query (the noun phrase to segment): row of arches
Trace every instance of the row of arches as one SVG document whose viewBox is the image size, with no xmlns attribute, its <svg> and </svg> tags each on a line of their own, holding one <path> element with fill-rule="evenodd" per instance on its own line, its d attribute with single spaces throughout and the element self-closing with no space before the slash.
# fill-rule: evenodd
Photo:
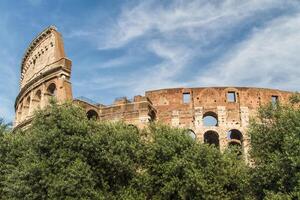
<svg viewBox="0 0 300 200">
<path fill-rule="evenodd" d="M 99 115 L 97 111 L 93 109 L 91 109 L 87 111 L 86 114 L 86 115 L 89 120 L 92 119 L 97 119 L 95 120 L 99 119 Z M 153 110 L 149 112 L 149 117 L 150 117 L 149 121 L 152 122 L 150 121 L 155 121 L 156 117 L 156 115 L 154 111 Z"/>
<path fill-rule="evenodd" d="M 242 133 L 238 130 L 237 129 L 233 129 L 227 132 L 227 139 L 230 140 L 229 145 L 242 145 L 243 137 Z M 215 146 L 218 147 L 220 146 L 219 141 L 219 135 L 216 131 L 210 130 L 204 133 L 204 142 Z M 86 115 L 89 120 L 94 119 L 96 120 L 99 119 L 99 115 L 98 112 L 93 109 L 91 109 L 86 112 Z M 190 129 L 189 128 L 188 133 L 193 139 L 196 139 L 196 135 L 194 131 Z M 215 117 L 213 112 L 212 112 L 205 114 L 204 118 L 205 120 L 205 117 Z M 211 120 L 213 119 L 208 119 L 215 123 L 217 124 L 217 121 Z"/>
<path fill-rule="evenodd" d="M 43 93 L 41 89 L 37 89 L 33 94 L 33 95 L 28 94 L 19 104 L 17 110 L 17 121 L 19 122 L 26 119 L 27 116 L 31 116 L 30 115 L 33 111 L 41 108 L 41 106 L 43 95 L 49 97 L 55 97 L 57 89 L 55 83 L 52 83 L 48 85 L 48 86 L 45 93 Z"/>
<path fill-rule="evenodd" d="M 227 132 L 227 138 L 229 142 L 228 145 L 230 146 L 239 147 L 243 148 L 243 136 L 241 132 L 239 130 L 235 129 L 232 129 Z M 219 138 L 219 134 L 215 131 L 211 130 L 209 130 L 205 132 L 203 136 L 203 142 L 209 144 L 209 145 L 213 145 L 218 148 L 219 148 L 220 144 Z M 194 131 L 190 129 L 188 131 L 188 135 L 192 137 L 194 139 L 196 139 L 196 135 Z"/>
</svg>

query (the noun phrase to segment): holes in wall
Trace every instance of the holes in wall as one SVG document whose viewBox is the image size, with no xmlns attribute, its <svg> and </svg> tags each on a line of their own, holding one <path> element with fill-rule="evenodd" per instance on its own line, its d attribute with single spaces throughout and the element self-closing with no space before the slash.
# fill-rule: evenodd
<svg viewBox="0 0 300 200">
<path fill-rule="evenodd" d="M 211 112 L 206 112 L 203 116 L 203 126 L 218 126 L 218 118 L 216 113 L 209 111 Z"/>
<path fill-rule="evenodd" d="M 237 152 L 237 155 L 242 155 L 243 149 L 243 137 L 242 133 L 238 130 L 237 129 L 233 129 L 229 131 L 228 130 L 227 138 L 229 139 L 229 143 L 228 146 L 231 150 L 232 149 Z"/>
<path fill-rule="evenodd" d="M 278 101 L 278 96 L 274 95 L 271 96 L 271 101 L 272 105 L 274 105 L 278 104 L 279 100 Z"/>
<path fill-rule="evenodd" d="M 242 133 L 238 130 L 237 129 L 233 129 L 229 131 L 228 130 L 227 137 L 228 139 L 232 139 L 242 141 L 243 137 Z"/>
<path fill-rule="evenodd" d="M 219 147 L 219 136 L 217 132 L 213 131 L 210 130 L 210 131 L 205 132 L 204 135 L 204 142 L 211 145 L 214 145 L 215 147 Z"/>
<path fill-rule="evenodd" d="M 92 119 L 97 120 L 99 117 L 98 113 L 94 110 L 89 110 L 86 114 L 88 119 L 91 120 Z"/>
<path fill-rule="evenodd" d="M 50 96 L 56 96 L 57 88 L 56 90 L 56 85 L 53 83 L 52 83 L 48 86 L 47 91 Z"/>
<path fill-rule="evenodd" d="M 186 104 L 190 103 L 191 99 L 191 95 L 188 91 L 187 93 L 183 93 L 183 103 Z"/>
<path fill-rule="evenodd" d="M 149 115 L 150 119 L 149 120 L 150 122 L 154 122 L 156 119 L 156 114 L 154 110 L 151 110 L 148 115 Z"/>
<path fill-rule="evenodd" d="M 234 91 L 231 91 L 227 92 L 227 102 L 236 102 L 236 93 Z"/>
</svg>

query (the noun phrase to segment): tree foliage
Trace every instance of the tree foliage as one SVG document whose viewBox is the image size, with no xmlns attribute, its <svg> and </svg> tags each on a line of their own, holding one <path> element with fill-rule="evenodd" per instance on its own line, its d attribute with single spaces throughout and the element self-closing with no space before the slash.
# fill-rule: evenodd
<svg viewBox="0 0 300 200">
<path fill-rule="evenodd" d="M 236 160 L 232 155 L 222 154 L 216 148 L 198 144 L 180 129 L 174 129 L 159 125 L 154 125 L 140 132 L 134 127 L 119 123 L 105 123 L 87 119 L 83 110 L 75 105 L 70 104 L 58 105 L 53 103 L 46 110 L 37 112 L 31 127 L 24 131 L 4 135 L 1 139 L 0 149 L 1 153 L 0 174 L 0 195 L 2 199 L 244 199 L 247 183 L 247 170 L 245 164 Z"/>
<path fill-rule="evenodd" d="M 23 131 L 10 132 L 7 125 L 0 123 L 0 199 L 128 199 L 229 199 L 299 199 L 300 181 L 300 147 L 299 131 L 300 123 L 300 111 L 294 107 L 277 105 L 261 108 L 257 120 L 251 122 L 250 133 L 252 144 L 251 155 L 254 163 L 251 169 L 238 154 L 240 152 L 229 150 L 221 153 L 216 147 L 203 144 L 192 139 L 185 130 L 154 124 L 143 130 L 121 123 L 111 123 L 88 120 L 84 111 L 79 107 L 70 103 L 59 105 L 53 102 L 44 110 L 38 111 L 31 126 Z"/>
<path fill-rule="evenodd" d="M 252 148 L 251 153 L 255 166 L 252 171 L 252 187 L 255 194 L 258 199 L 300 199 L 300 109 L 295 105 L 278 105 L 270 105 L 263 107 L 259 110 L 258 119 L 252 122 L 250 129 L 251 142 Z M 296 103 L 294 100 L 292 103 Z"/>
</svg>

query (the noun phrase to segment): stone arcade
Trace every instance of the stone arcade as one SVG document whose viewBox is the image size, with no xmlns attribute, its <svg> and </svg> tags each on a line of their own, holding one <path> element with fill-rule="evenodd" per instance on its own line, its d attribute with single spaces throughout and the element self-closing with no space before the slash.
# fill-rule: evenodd
<svg viewBox="0 0 300 200">
<path fill-rule="evenodd" d="M 244 155 L 248 155 L 249 143 L 249 137 L 247 134 L 247 128 L 250 117 L 255 117 L 258 107 L 262 104 L 279 101 L 286 102 L 292 93 L 284 91 L 269 89 L 241 87 L 217 87 L 195 88 L 185 88 L 165 89 L 150 91 L 146 91 L 144 96 L 135 96 L 131 101 L 126 98 L 119 98 L 111 105 L 96 104 L 83 98 L 73 99 L 70 79 L 72 62 L 65 56 L 63 41 L 61 35 L 54 26 L 50 26 L 38 35 L 31 43 L 26 51 L 22 61 L 21 68 L 20 91 L 16 99 L 15 104 L 16 117 L 15 118 L 15 128 L 24 128 L 30 124 L 35 109 L 43 109 L 49 102 L 50 97 L 55 97 L 59 103 L 69 100 L 73 100 L 73 102 L 82 106 L 86 111 L 88 119 L 93 117 L 98 120 L 123 121 L 128 124 L 142 128 L 152 121 L 158 121 L 176 127 L 186 128 L 194 139 L 216 145 L 222 151 L 230 145 L 237 145 L 241 146 Z"/>
</svg>

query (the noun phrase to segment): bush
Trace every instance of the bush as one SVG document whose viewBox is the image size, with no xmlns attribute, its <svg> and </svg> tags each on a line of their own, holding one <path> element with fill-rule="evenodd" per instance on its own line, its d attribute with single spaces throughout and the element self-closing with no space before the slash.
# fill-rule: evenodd
<svg viewBox="0 0 300 200">
<path fill-rule="evenodd" d="M 0 165 L 0 190 L 2 199 L 244 199 L 247 187 L 247 167 L 242 161 L 236 160 L 232 154 L 221 154 L 216 148 L 200 144 L 191 139 L 183 130 L 159 125 L 152 125 L 147 129 L 140 132 L 135 128 L 122 123 L 105 123 L 87 119 L 85 113 L 81 108 L 69 103 L 59 106 L 53 102 L 47 109 L 37 112 L 32 125 L 26 131 L 2 135 L 0 147 L 1 156 Z"/>
<path fill-rule="evenodd" d="M 252 121 L 250 128 L 251 144 L 252 146 L 251 155 L 255 163 L 255 167 L 252 171 L 252 187 L 257 199 L 300 199 L 300 109 L 292 105 L 270 105 L 263 107 L 259 110 L 259 116 L 256 121 Z"/>
</svg>

